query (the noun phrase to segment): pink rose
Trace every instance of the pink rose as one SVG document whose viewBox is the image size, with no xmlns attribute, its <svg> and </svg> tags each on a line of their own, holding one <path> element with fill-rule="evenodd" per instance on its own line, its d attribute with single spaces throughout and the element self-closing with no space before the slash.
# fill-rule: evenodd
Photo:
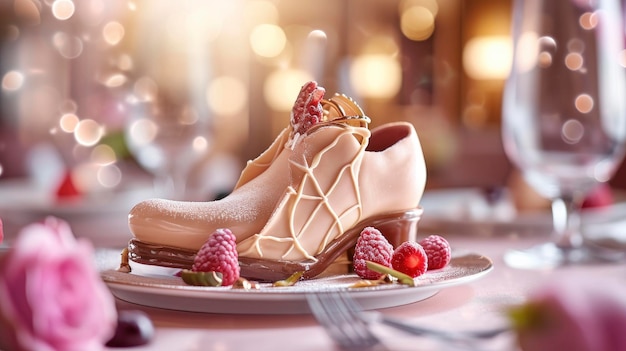
<svg viewBox="0 0 626 351">
<path fill-rule="evenodd" d="M 519 345 L 523 351 L 559 350 L 580 351 L 603 351 L 626 350 L 626 333 L 622 330 L 626 324 L 626 287 L 613 281 L 595 280 L 588 277 L 582 279 L 561 279 L 553 280 L 530 296 L 528 302 L 512 311 L 513 323 L 517 332 Z"/>
<path fill-rule="evenodd" d="M 54 217 L 47 217 L 43 223 L 31 224 L 23 229 L 12 247 L 6 255 L 0 258 L 0 349 L 14 350 L 71 351 L 100 350 L 113 335 L 117 321 L 117 314 L 113 298 L 94 267 L 93 256 L 93 249 L 89 242 L 75 239 L 68 224 Z"/>
</svg>

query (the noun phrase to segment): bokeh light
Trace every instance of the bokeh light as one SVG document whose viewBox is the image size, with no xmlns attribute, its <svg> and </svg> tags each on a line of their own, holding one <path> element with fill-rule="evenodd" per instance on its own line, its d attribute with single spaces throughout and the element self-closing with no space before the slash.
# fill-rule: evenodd
<svg viewBox="0 0 626 351">
<path fill-rule="evenodd" d="M 66 20 L 72 17 L 75 12 L 75 6 L 72 0 L 55 0 L 52 5 L 51 10 L 52 8 L 52 13 L 54 17 L 60 20 Z"/>
<path fill-rule="evenodd" d="M 67 133 L 73 133 L 78 125 L 79 121 L 79 119 L 75 114 L 71 113 L 67 113 L 63 115 L 62 115 L 60 119 L 59 120 L 59 125 L 61 129 L 62 130 Z"/>
<path fill-rule="evenodd" d="M 192 148 L 195 153 L 200 154 L 204 153 L 208 148 L 209 144 L 208 140 L 204 137 L 200 136 L 198 136 L 193 139 L 192 144 Z"/>
<path fill-rule="evenodd" d="M 254 53 L 262 57 L 271 58 L 278 56 L 284 49 L 287 42 L 285 32 L 279 26 L 272 24 L 262 24 L 255 27 L 250 34 L 250 44 Z"/>
<path fill-rule="evenodd" d="M 122 173 L 120 169 L 114 164 L 109 164 L 111 165 L 102 166 L 97 169 L 96 177 L 100 185 L 101 185 L 105 188 L 110 188 L 108 189 L 114 188 L 120 184 L 122 179 Z"/>
<path fill-rule="evenodd" d="M 77 37 L 69 35 L 63 32 L 58 32 L 53 35 L 53 45 L 57 50 L 61 56 L 65 58 L 72 59 L 80 56 L 83 51 L 83 43 L 81 39 Z"/>
<path fill-rule="evenodd" d="M 412 6 L 401 13 L 400 23 L 401 31 L 406 37 L 412 40 L 419 41 L 428 39 L 434 31 L 435 27 L 435 16 L 429 9 L 423 6 Z"/>
<path fill-rule="evenodd" d="M 129 130 L 130 139 L 131 139 L 133 143 L 139 147 L 147 145 L 151 143 L 155 139 L 158 132 L 158 126 L 152 121 L 148 119 L 143 118 L 135 121 L 131 123 Z"/>
<path fill-rule="evenodd" d="M 562 132 L 562 138 L 566 143 L 570 144 L 574 144 L 579 142 L 582 138 L 584 134 L 584 128 L 580 121 L 574 119 L 570 119 L 563 124 L 561 132 Z"/>
<path fill-rule="evenodd" d="M 379 98 L 390 98 L 396 95 L 400 90 L 402 78 L 402 74 L 400 65 L 396 58 L 389 55 L 371 54 L 366 54 L 355 58 L 350 68 L 350 81 L 357 94 L 364 97 Z"/>
<path fill-rule="evenodd" d="M 84 119 L 79 122 L 76 127 L 74 131 L 74 137 L 78 144 L 85 146 L 92 146 L 98 143 L 101 139 L 104 134 L 104 128 L 97 122 L 91 119 Z"/>
<path fill-rule="evenodd" d="M 124 38 L 125 32 L 123 25 L 115 21 L 111 21 L 104 26 L 102 32 L 103 37 L 106 42 L 111 45 L 116 45 Z"/>
<path fill-rule="evenodd" d="M 293 104 L 304 82 L 312 80 L 312 77 L 305 71 L 294 69 L 278 69 L 270 74 L 265 81 L 263 91 L 266 102 L 271 108 L 277 111 L 289 111 L 293 106 Z"/>
<path fill-rule="evenodd" d="M 22 86 L 24 82 L 24 76 L 21 72 L 12 70 L 8 72 L 3 76 L 2 83 L 2 89 L 6 91 L 14 91 L 19 90 Z"/>
<path fill-rule="evenodd" d="M 585 12 L 579 19 L 579 23 L 581 27 L 587 30 L 590 30 L 596 27 L 598 23 L 598 19 L 597 14 L 589 12 Z"/>
<path fill-rule="evenodd" d="M 483 37 L 476 37 L 469 40 L 464 47 L 462 57 L 464 70 L 470 77 L 476 80 L 501 80 L 506 78 L 509 73 L 512 60 L 512 43 L 510 37 L 506 36 L 485 36 Z"/>
<path fill-rule="evenodd" d="M 570 53 L 566 55 L 565 60 L 565 64 L 567 68 L 573 71 L 580 70 L 583 66 L 584 61 L 582 55 L 574 52 L 575 53 Z"/>
<path fill-rule="evenodd" d="M 578 111 L 582 113 L 588 113 L 592 110 L 594 105 L 594 101 L 592 97 L 590 95 L 586 94 L 581 94 L 576 97 L 575 102 L 575 106 Z"/>
<path fill-rule="evenodd" d="M 102 144 L 97 145 L 92 149 L 90 157 L 91 161 L 99 165 L 105 166 L 110 165 L 116 162 L 117 158 L 114 150 L 108 145 Z"/>
<path fill-rule="evenodd" d="M 127 79 L 127 78 L 124 74 L 116 73 L 105 78 L 103 84 L 108 87 L 111 88 L 119 87 L 126 83 Z"/>
</svg>

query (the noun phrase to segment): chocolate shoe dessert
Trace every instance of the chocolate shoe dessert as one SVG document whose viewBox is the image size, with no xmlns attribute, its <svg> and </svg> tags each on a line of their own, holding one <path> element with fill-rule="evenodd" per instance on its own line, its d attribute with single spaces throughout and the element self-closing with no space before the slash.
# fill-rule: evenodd
<svg viewBox="0 0 626 351">
<path fill-rule="evenodd" d="M 273 281 L 283 279 L 301 270 L 306 278 L 316 277 L 354 245 L 362 229 L 369 226 L 377 226 L 394 246 L 408 240 L 415 240 L 417 223 L 421 214 L 419 203 L 425 187 L 426 175 L 425 164 L 417 134 L 411 124 L 402 122 L 386 124 L 370 131 L 367 127 L 367 118 L 356 104 L 344 96 L 338 95 L 327 101 L 322 99 L 324 91 L 313 82 L 303 87 L 293 112 L 292 123 L 269 149 L 246 167 L 236 189 L 225 199 L 206 203 L 181 202 L 158 199 L 144 201 L 131 210 L 129 224 L 134 237 L 129 246 L 130 258 L 136 262 L 183 268 L 190 267 L 196 252 L 216 228 L 229 228 L 236 237 L 242 276 L 250 279 Z"/>
</svg>

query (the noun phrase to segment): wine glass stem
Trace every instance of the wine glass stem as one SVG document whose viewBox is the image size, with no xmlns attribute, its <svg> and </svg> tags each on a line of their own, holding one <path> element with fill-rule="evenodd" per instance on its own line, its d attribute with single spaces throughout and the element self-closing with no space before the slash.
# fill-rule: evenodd
<svg viewBox="0 0 626 351">
<path fill-rule="evenodd" d="M 583 239 L 581 231 L 580 208 L 581 205 L 575 196 L 563 196 L 563 197 L 552 200 L 552 209 L 554 228 L 556 236 L 556 245 L 564 249 L 573 249 L 581 247 L 583 243 Z"/>
<path fill-rule="evenodd" d="M 155 178 L 155 188 L 157 195 L 168 199 L 175 200 L 181 200 L 185 199 L 186 191 L 186 180 L 184 174 L 177 172 L 164 172 L 158 174 Z"/>
</svg>

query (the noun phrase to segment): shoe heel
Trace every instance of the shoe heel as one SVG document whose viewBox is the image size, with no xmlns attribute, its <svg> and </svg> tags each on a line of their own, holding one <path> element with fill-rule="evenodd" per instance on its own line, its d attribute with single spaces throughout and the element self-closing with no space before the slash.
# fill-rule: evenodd
<svg viewBox="0 0 626 351">
<path fill-rule="evenodd" d="M 378 229 L 385 237 L 391 245 L 395 248 L 406 241 L 416 241 L 417 235 L 418 223 L 423 212 L 423 208 L 419 207 L 414 209 L 378 218 L 370 223 L 369 226 L 372 226 Z"/>
</svg>

